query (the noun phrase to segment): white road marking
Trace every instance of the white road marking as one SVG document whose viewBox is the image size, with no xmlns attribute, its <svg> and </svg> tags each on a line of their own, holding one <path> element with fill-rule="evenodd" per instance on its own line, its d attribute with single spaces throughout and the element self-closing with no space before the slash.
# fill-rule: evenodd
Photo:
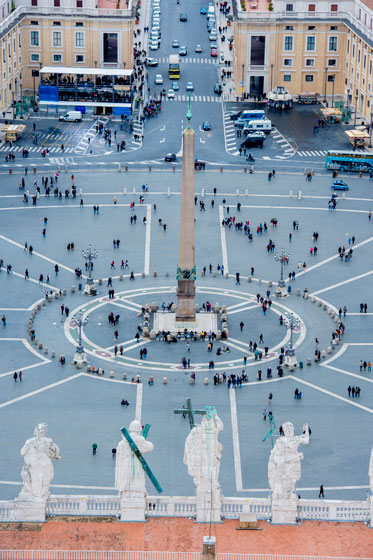
<svg viewBox="0 0 373 560">
<path fill-rule="evenodd" d="M 367 272 L 351 278 L 327 287 L 314 292 L 309 295 L 311 296 L 315 296 L 317 295 L 328 291 L 344 285 L 355 281 L 365 277 L 373 274 L 373 270 L 368 272 Z"/>
<path fill-rule="evenodd" d="M 150 255 L 151 233 L 151 206 L 149 203 L 147 206 L 146 225 L 145 248 L 145 256 L 144 269 L 145 275 L 149 275 L 150 267 Z"/>
<path fill-rule="evenodd" d="M 227 248 L 226 239 L 226 235 L 225 228 L 222 224 L 222 223 L 224 219 L 224 209 L 222 205 L 219 205 L 219 223 L 221 238 L 222 260 L 223 258 L 224 273 L 229 273 L 228 264 Z"/>
<path fill-rule="evenodd" d="M 136 401 L 136 406 L 135 419 L 141 423 L 142 406 L 142 402 L 143 384 L 138 382 L 137 386 Z"/>
<path fill-rule="evenodd" d="M 236 487 L 236 491 L 242 491 L 242 474 L 240 452 L 238 425 L 237 415 L 236 398 L 235 390 L 231 389 L 230 388 L 229 392 L 231 412 L 232 434 L 233 443 L 234 461 L 235 475 Z"/>
</svg>

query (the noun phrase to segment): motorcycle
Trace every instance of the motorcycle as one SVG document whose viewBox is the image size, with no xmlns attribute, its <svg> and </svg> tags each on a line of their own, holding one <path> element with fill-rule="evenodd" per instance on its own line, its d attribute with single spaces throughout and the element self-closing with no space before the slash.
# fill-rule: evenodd
<svg viewBox="0 0 373 560">
<path fill-rule="evenodd" d="M 255 162 L 255 159 L 251 153 L 249 153 L 249 155 L 247 157 L 247 161 L 250 161 Z"/>
</svg>

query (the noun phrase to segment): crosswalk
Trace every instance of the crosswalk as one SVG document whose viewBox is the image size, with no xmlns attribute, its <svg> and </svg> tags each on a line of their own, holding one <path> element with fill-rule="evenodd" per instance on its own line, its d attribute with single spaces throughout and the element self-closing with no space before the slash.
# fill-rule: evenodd
<svg viewBox="0 0 373 560">
<path fill-rule="evenodd" d="M 82 155 L 86 153 L 91 141 L 95 139 L 98 134 L 96 130 L 96 126 L 101 126 L 105 127 L 109 119 L 106 117 L 102 116 L 95 121 L 89 129 L 85 132 L 83 136 L 75 147 L 74 152 L 78 155 Z"/>
<path fill-rule="evenodd" d="M 297 154 L 298 155 L 302 157 L 307 157 L 314 156 L 312 157 L 320 156 L 324 156 L 328 153 L 327 152 L 326 150 L 314 150 L 312 151 L 298 151 Z"/>
<path fill-rule="evenodd" d="M 22 152 L 24 148 L 27 149 L 29 153 L 41 153 L 45 146 L 34 146 L 36 145 L 30 146 L 13 146 L 9 147 L 6 143 L 4 145 L 0 147 L 0 152 L 3 152 L 7 154 L 10 153 Z M 63 151 L 60 146 L 56 146 L 49 149 L 49 153 L 55 153 Z M 74 147 L 67 147 L 64 149 L 64 153 L 70 153 L 74 151 Z"/>
<path fill-rule="evenodd" d="M 191 95 L 191 102 L 221 102 L 221 98 L 219 96 L 199 95 Z M 175 95 L 175 98 L 171 98 L 171 99 L 166 98 L 165 101 L 173 102 L 176 101 L 184 101 L 182 102 L 188 101 L 189 98 L 185 95 Z"/>
<path fill-rule="evenodd" d="M 204 64 L 217 65 L 218 61 L 217 60 L 213 58 L 203 57 L 179 57 L 179 61 L 182 65 L 183 63 L 196 64 Z M 160 63 L 167 63 L 169 62 L 169 58 L 167 57 L 162 57 L 155 59 Z"/>
</svg>

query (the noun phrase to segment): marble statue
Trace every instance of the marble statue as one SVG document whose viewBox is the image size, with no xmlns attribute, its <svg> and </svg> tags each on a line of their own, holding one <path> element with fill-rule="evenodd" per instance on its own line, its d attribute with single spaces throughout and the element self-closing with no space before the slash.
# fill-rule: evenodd
<svg viewBox="0 0 373 560">
<path fill-rule="evenodd" d="M 19 499 L 23 501 L 45 502 L 49 496 L 49 487 L 54 475 L 52 459 L 60 460 L 60 451 L 57 445 L 53 442 L 51 438 L 46 437 L 48 427 L 44 422 L 36 426 L 34 432 L 34 437 L 27 440 L 21 451 L 24 458 L 24 464 L 22 471 L 23 486 L 20 494 Z"/>
<path fill-rule="evenodd" d="M 294 492 L 296 483 L 301 477 L 301 461 L 304 455 L 298 451 L 299 444 L 309 444 L 309 436 L 308 423 L 303 426 L 304 434 L 299 436 L 294 436 L 294 427 L 291 422 L 287 422 L 282 425 L 285 434 L 277 439 L 274 447 L 271 452 L 268 465 L 268 474 L 269 484 L 272 491 L 272 523 L 295 523 L 297 510 L 297 498 Z"/>
<path fill-rule="evenodd" d="M 372 449 L 370 459 L 369 470 L 368 472 L 370 480 L 370 490 L 373 495 L 373 446 Z"/>
<path fill-rule="evenodd" d="M 122 498 L 127 497 L 146 497 L 145 473 L 139 460 L 135 455 L 126 439 L 122 435 L 122 439 L 117 447 L 115 475 L 115 487 L 119 490 L 119 494 Z M 141 454 L 150 453 L 154 448 L 154 444 L 147 440 L 141 435 L 142 429 L 140 422 L 134 419 L 131 423 L 128 430 L 131 437 L 138 448 Z"/>
<path fill-rule="evenodd" d="M 219 480 L 220 463 L 222 454 L 223 446 L 218 440 L 219 433 L 224 429 L 223 423 L 217 415 L 215 407 L 209 407 L 200 424 L 194 427 L 189 434 L 185 443 L 184 463 L 188 468 L 188 472 L 193 478 L 194 483 L 196 487 L 196 494 L 197 522 L 221 522 L 221 494 Z"/>
</svg>

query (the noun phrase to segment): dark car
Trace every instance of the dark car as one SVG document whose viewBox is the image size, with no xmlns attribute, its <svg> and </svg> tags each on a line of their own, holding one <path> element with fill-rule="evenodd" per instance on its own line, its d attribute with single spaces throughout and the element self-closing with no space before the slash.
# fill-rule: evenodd
<svg viewBox="0 0 373 560">
<path fill-rule="evenodd" d="M 336 190 L 347 191 L 349 190 L 349 186 L 342 180 L 335 180 L 331 186 L 331 190 Z"/>
<path fill-rule="evenodd" d="M 202 129 L 203 131 L 207 131 L 211 130 L 211 125 L 208 121 L 204 121 L 202 124 Z"/>
<path fill-rule="evenodd" d="M 265 134 L 261 132 L 255 132 L 257 133 L 252 133 L 247 136 L 245 140 L 241 144 L 241 148 L 256 147 L 260 147 L 262 149 L 265 138 Z"/>
<path fill-rule="evenodd" d="M 166 154 L 165 158 L 165 162 L 175 162 L 176 160 L 176 154 L 172 153 L 167 153 L 169 154 Z"/>
<path fill-rule="evenodd" d="M 230 119 L 233 120 L 238 120 L 240 117 L 242 113 L 241 111 L 234 113 L 230 115 Z"/>
<path fill-rule="evenodd" d="M 214 93 L 218 94 L 219 95 L 223 94 L 222 93 L 222 86 L 219 84 L 215 84 L 214 87 Z"/>
<path fill-rule="evenodd" d="M 187 20 L 187 15 L 185 14 L 180 14 L 180 21 L 182 22 L 186 22 Z"/>
</svg>

